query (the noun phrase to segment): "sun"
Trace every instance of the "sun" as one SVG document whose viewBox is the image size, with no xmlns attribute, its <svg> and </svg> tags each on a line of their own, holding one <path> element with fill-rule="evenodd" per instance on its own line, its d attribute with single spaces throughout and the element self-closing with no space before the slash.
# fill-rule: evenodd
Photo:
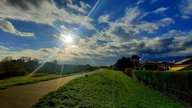
<svg viewBox="0 0 192 108">
<path fill-rule="evenodd" d="M 63 35 L 62 33 L 61 38 L 61 39 L 64 43 L 68 44 L 72 44 L 73 43 L 73 39 L 72 35 Z"/>
</svg>

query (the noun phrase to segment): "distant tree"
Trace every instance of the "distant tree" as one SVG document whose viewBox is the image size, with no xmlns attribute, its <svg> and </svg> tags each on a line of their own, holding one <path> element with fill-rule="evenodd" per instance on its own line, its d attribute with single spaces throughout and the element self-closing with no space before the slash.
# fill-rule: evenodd
<svg viewBox="0 0 192 108">
<path fill-rule="evenodd" d="M 32 58 L 30 57 L 22 57 L 19 59 L 17 59 L 23 62 L 28 62 L 32 60 Z"/>
<path fill-rule="evenodd" d="M 134 64 L 138 64 L 139 62 L 139 56 L 137 55 L 133 55 L 131 58 L 131 59 Z"/>
<path fill-rule="evenodd" d="M 2 63 L 2 69 L 5 73 L 5 75 L 4 73 L 5 77 L 18 76 L 27 74 L 26 73 L 26 71 L 23 65 L 24 64 L 16 60 L 10 60 L 12 61 L 7 61 Z"/>
<path fill-rule="evenodd" d="M 0 78 L 5 78 L 14 76 L 18 76 L 25 75 L 25 74 L 33 71 L 39 66 L 40 66 L 39 61 L 38 59 L 33 59 L 30 57 L 22 57 L 16 60 L 15 60 L 8 56 L 3 58 L 0 63 Z M 57 60 L 53 60 L 53 61 L 48 62 L 42 65 L 42 67 L 36 72 L 39 73 L 49 73 L 60 74 L 75 73 L 85 71 L 91 71 L 99 68 L 95 67 L 94 67 L 88 64 L 86 65 L 61 65 L 57 64 Z"/>
<path fill-rule="evenodd" d="M 55 59 L 51 61 L 51 63 L 56 64 L 57 64 L 57 59 L 56 61 Z"/>
<path fill-rule="evenodd" d="M 24 65 L 27 71 L 27 72 L 31 72 L 35 70 L 39 65 L 38 59 L 35 59 L 31 60 L 25 63 Z"/>
<path fill-rule="evenodd" d="M 1 63 L 8 62 L 12 60 L 12 57 L 8 56 L 3 58 L 2 57 Z"/>
<path fill-rule="evenodd" d="M 133 68 L 134 66 L 130 58 L 129 57 L 127 58 L 124 57 L 120 59 L 115 63 L 114 68 L 117 70 L 124 71 L 126 67 L 127 68 Z"/>
<path fill-rule="evenodd" d="M 138 55 L 133 55 L 131 58 L 131 59 L 133 63 L 135 68 L 137 69 L 138 68 L 139 60 L 140 59 Z"/>
</svg>

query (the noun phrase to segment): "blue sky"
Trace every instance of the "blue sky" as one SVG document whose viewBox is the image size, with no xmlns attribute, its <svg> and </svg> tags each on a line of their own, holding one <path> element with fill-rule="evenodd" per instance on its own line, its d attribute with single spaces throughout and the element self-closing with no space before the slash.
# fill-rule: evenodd
<svg viewBox="0 0 192 108">
<path fill-rule="evenodd" d="M 11 56 L 16 59 L 25 56 L 39 59 L 40 61 L 56 59 L 61 63 L 70 64 L 80 64 L 103 65 L 115 64 L 116 60 L 124 56 L 129 57 L 135 54 L 139 55 L 142 61 L 150 60 L 151 61 L 170 61 L 180 59 L 180 58 L 192 55 L 192 0 L 116 0 L 0 0 L 0 58 Z M 61 41 L 68 36 L 72 37 L 72 41 L 70 44 L 65 41 Z"/>
</svg>

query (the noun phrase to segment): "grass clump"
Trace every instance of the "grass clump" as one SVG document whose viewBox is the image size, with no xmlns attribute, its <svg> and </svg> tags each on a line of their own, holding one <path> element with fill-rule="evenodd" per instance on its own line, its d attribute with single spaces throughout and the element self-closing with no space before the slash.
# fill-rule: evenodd
<svg viewBox="0 0 192 108">
<path fill-rule="evenodd" d="M 158 92 L 148 88 L 132 79 L 121 72 L 117 71 L 100 69 L 97 73 L 90 75 L 86 77 L 82 77 L 71 81 L 67 84 L 56 91 L 48 94 L 41 99 L 40 98 L 39 102 L 34 105 L 33 108 L 39 108 L 43 107 L 50 108 L 54 107 L 59 108 L 114 108 L 182 108 L 183 106 L 181 103 L 171 100 L 166 97 Z"/>
</svg>

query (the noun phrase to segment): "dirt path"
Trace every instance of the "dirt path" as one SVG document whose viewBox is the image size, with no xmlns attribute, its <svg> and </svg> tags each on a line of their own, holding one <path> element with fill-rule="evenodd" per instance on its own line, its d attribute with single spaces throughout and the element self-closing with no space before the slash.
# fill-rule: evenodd
<svg viewBox="0 0 192 108">
<path fill-rule="evenodd" d="M 57 89 L 61 86 L 67 83 L 73 79 L 83 76 L 85 76 L 85 74 L 91 74 L 95 72 L 90 72 L 92 73 L 86 73 L 70 76 L 61 78 L 48 81 L 41 82 L 29 85 L 19 86 L 17 86 L 10 88 L 2 90 L 0 90 L 0 108 L 30 108 L 34 103 L 38 102 L 39 99 L 50 92 L 51 92 Z"/>
</svg>

